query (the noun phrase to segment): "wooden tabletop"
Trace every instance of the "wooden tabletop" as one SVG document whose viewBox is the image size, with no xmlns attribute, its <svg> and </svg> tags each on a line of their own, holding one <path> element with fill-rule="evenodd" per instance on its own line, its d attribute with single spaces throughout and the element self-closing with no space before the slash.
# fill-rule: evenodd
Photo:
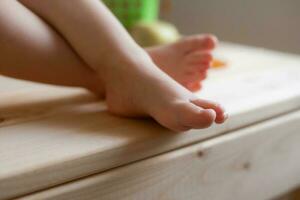
<svg viewBox="0 0 300 200">
<path fill-rule="evenodd" d="M 185 146 L 241 128 L 300 108 L 300 56 L 285 54 L 262 49 L 223 43 L 215 55 L 228 61 L 228 68 L 211 70 L 209 78 L 204 84 L 204 89 L 197 95 L 223 103 L 231 118 L 223 125 L 216 125 L 208 129 L 189 131 L 185 133 L 176 134 L 160 126 L 152 120 L 136 120 L 116 117 L 107 113 L 104 102 L 99 101 L 92 95 L 81 89 L 74 89 L 50 86 L 32 83 L 0 77 L 0 199 L 13 198 L 57 185 L 156 155 Z"/>
</svg>

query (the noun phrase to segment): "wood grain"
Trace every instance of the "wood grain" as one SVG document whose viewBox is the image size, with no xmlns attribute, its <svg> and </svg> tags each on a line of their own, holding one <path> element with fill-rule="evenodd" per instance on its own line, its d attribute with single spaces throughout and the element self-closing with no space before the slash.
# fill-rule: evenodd
<svg viewBox="0 0 300 200">
<path fill-rule="evenodd" d="M 161 127 L 151 120 L 137 120 L 120 118 L 107 114 L 105 103 L 95 101 L 94 97 L 84 91 L 53 87 L 4 79 L 0 79 L 0 89 L 2 98 L 0 98 L 0 116 L 2 116 L 2 128 L 0 122 L 0 199 L 5 199 L 23 195 L 97 173 L 138 160 L 143 159 L 229 132 L 273 117 L 300 108 L 300 61 L 299 57 L 259 49 L 226 44 L 222 46 L 217 53 L 228 58 L 229 68 L 222 70 L 211 71 L 211 78 L 207 80 L 199 96 L 223 102 L 231 118 L 223 126 L 214 126 L 210 129 L 189 131 L 184 134 L 176 134 Z"/>
<path fill-rule="evenodd" d="M 300 111 L 284 116 L 218 137 L 184 148 L 126 166 L 118 168 L 71 183 L 60 186 L 52 189 L 19 199 L 20 200 L 79 200 L 83 199 L 88 200 L 100 199 L 105 200 L 151 200 L 155 199 L 168 200 L 230 200 L 234 199 L 253 200 L 261 200 L 270 199 L 289 191 L 300 184 L 300 162 L 299 158 L 300 142 Z"/>
<path fill-rule="evenodd" d="M 78 106 L 92 102 L 94 102 L 97 98 L 93 95 L 81 89 L 76 90 L 52 88 L 50 89 L 43 89 L 27 90 L 12 92 L 1 94 L 0 109 L 0 127 L 18 124 L 22 122 L 31 121 L 36 119 L 40 119 L 56 114 L 66 112 L 64 111 L 73 106 Z"/>
</svg>

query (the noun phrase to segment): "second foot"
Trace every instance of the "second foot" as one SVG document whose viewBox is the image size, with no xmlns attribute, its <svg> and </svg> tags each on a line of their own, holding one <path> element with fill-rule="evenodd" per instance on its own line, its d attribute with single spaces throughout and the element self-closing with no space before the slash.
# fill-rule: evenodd
<svg viewBox="0 0 300 200">
<path fill-rule="evenodd" d="M 157 66 L 158 66 L 165 72 L 179 83 L 191 91 L 198 91 L 201 87 L 201 81 L 205 79 L 207 75 L 207 71 L 209 67 L 212 60 L 212 51 L 215 47 L 217 43 L 217 40 L 215 36 L 207 34 L 202 35 L 197 35 L 186 37 L 177 42 L 167 45 L 152 47 L 147 49 L 148 54 L 149 54 Z"/>
</svg>

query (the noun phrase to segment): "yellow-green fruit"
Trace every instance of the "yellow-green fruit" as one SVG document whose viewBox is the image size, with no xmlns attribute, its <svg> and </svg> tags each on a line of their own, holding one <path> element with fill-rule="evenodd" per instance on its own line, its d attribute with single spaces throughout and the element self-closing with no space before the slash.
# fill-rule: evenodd
<svg viewBox="0 0 300 200">
<path fill-rule="evenodd" d="M 147 47 L 157 45 L 167 44 L 176 41 L 180 38 L 180 35 L 178 31 L 175 26 L 169 23 L 158 21 L 156 22 L 140 22 L 135 24 L 132 28 L 130 32 L 132 36 L 138 44 L 144 47 Z"/>
</svg>

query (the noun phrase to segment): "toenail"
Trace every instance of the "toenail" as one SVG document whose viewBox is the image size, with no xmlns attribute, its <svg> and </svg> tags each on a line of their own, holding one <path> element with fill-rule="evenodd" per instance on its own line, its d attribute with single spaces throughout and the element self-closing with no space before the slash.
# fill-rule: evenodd
<svg viewBox="0 0 300 200">
<path fill-rule="evenodd" d="M 209 117 L 210 117 L 214 118 L 211 120 L 214 121 L 216 117 L 216 111 L 212 109 L 205 109 L 206 112 L 209 113 Z"/>
</svg>

